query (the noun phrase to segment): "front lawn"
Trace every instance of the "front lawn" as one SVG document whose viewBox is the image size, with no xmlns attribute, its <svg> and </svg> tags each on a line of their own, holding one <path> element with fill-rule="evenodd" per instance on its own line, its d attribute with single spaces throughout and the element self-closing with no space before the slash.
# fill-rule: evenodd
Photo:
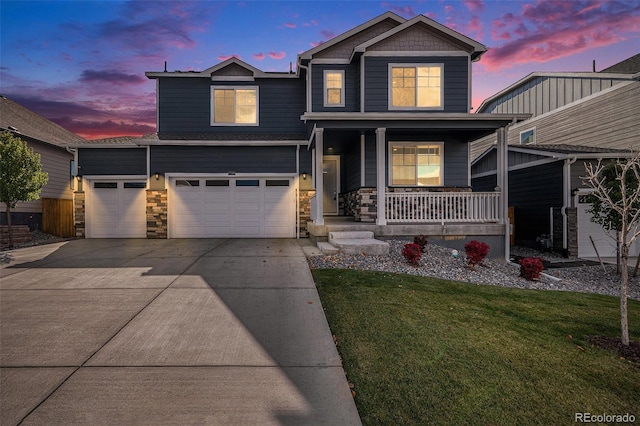
<svg viewBox="0 0 640 426">
<path fill-rule="evenodd" d="M 632 413 L 640 422 L 640 366 L 604 350 L 590 345 L 588 338 L 595 335 L 619 336 L 619 299 L 607 296 L 551 291 L 526 290 L 459 283 L 429 278 L 386 273 L 339 270 L 314 270 L 313 275 L 349 379 L 354 385 L 356 403 L 364 425 L 395 424 L 575 424 L 575 413 L 608 414 Z M 640 340 L 640 302 L 629 300 L 629 320 L 631 340 Z"/>
</svg>

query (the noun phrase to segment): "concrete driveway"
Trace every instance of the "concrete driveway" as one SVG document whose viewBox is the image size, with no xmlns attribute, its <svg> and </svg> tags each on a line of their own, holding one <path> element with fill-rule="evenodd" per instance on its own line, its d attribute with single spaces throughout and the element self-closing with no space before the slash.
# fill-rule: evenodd
<svg viewBox="0 0 640 426">
<path fill-rule="evenodd" d="M 177 239 L 173 240 L 79 240 L 0 253 L 0 421 L 1 425 L 28 424 L 236 424 L 240 425 L 303 424 L 351 425 L 361 424 L 303 251 L 296 240 Z"/>
</svg>

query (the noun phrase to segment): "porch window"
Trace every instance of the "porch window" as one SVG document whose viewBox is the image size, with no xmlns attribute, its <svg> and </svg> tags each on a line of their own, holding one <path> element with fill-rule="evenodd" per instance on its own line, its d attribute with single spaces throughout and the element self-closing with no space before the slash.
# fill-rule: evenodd
<svg viewBox="0 0 640 426">
<path fill-rule="evenodd" d="M 523 145 L 535 144 L 535 128 L 533 128 L 520 132 L 520 144 Z"/>
<path fill-rule="evenodd" d="M 430 143 L 390 143 L 391 172 L 391 186 L 442 186 L 443 180 L 443 143 Z"/>
<path fill-rule="evenodd" d="M 389 109 L 442 109 L 443 105 L 443 64 L 389 64 Z"/>
<path fill-rule="evenodd" d="M 344 79 L 345 70 L 334 71 L 324 70 L 324 107 L 341 107 L 345 106 Z"/>
<path fill-rule="evenodd" d="M 240 125 L 258 125 L 258 91 L 257 87 L 225 87 L 212 87 L 212 117 L 211 126 Z"/>
</svg>

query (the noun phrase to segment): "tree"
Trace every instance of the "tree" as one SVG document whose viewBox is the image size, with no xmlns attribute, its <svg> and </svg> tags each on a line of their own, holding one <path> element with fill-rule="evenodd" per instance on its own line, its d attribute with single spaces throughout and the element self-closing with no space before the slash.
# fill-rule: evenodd
<svg viewBox="0 0 640 426">
<path fill-rule="evenodd" d="M 640 151 L 625 160 L 620 159 L 605 166 L 599 161 L 597 165 L 587 164 L 586 168 L 587 176 L 582 180 L 595 191 L 591 194 L 592 207 L 589 211 L 593 214 L 592 221 L 601 225 L 607 230 L 615 230 L 617 246 L 621 265 L 621 285 L 620 302 L 621 324 L 621 340 L 623 345 L 629 346 L 629 337 L 627 313 L 628 261 L 630 247 L 640 235 L 640 192 L 638 186 L 640 179 Z"/>
<path fill-rule="evenodd" d="M 30 201 L 37 200 L 42 189 L 48 180 L 48 174 L 42 171 L 40 156 L 27 146 L 25 142 L 8 131 L 0 133 L 0 202 L 6 203 L 6 216 L 9 233 L 9 248 L 13 248 L 13 239 L 11 223 L 11 210 L 20 201 Z"/>
</svg>

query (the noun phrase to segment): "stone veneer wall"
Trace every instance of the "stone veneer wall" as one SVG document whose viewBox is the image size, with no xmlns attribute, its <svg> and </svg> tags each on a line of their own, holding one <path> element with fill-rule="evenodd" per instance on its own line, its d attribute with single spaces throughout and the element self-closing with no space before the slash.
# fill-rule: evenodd
<svg viewBox="0 0 640 426">
<path fill-rule="evenodd" d="M 161 190 L 146 190 L 146 209 L 147 231 L 147 239 L 166 239 L 168 235 L 167 231 L 168 227 L 167 222 L 167 189 Z"/>
<path fill-rule="evenodd" d="M 567 224 L 568 228 L 567 251 L 566 255 L 573 257 L 578 256 L 578 237 L 577 214 L 577 208 L 567 208 Z M 563 251 L 563 237 L 564 233 L 563 226 L 563 218 L 561 212 L 561 208 L 553 208 L 553 237 L 554 251 L 561 252 Z"/>
<path fill-rule="evenodd" d="M 85 192 L 74 192 L 74 225 L 76 234 L 76 238 L 86 238 L 86 221 L 85 196 Z"/>
<path fill-rule="evenodd" d="M 305 238 L 309 237 L 309 233 L 307 227 L 307 222 L 310 221 L 310 212 L 311 208 L 310 201 L 311 197 L 315 194 L 315 190 L 299 190 L 299 217 L 300 221 L 298 225 L 299 229 L 300 236 Z"/>
</svg>

